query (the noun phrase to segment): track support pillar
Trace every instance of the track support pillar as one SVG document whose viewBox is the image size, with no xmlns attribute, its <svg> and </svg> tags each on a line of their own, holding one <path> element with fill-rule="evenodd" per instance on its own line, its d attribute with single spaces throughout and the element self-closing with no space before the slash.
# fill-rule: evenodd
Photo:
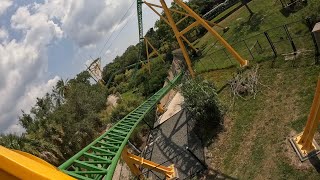
<svg viewBox="0 0 320 180">
<path fill-rule="evenodd" d="M 318 81 L 315 94 L 311 108 L 306 125 L 303 132 L 294 137 L 290 139 L 290 142 L 298 155 L 301 161 L 304 161 L 320 152 L 320 149 L 318 145 L 314 140 L 314 136 L 318 127 L 320 118 L 320 77 L 318 77 Z"/>
<path fill-rule="evenodd" d="M 127 148 L 124 148 L 121 155 L 123 160 L 124 160 L 130 169 L 133 174 L 137 177 L 142 180 L 146 179 L 142 172 L 139 170 L 138 166 L 141 166 L 148 169 L 153 170 L 160 173 L 164 174 L 166 178 L 166 180 L 174 180 L 178 178 L 177 173 L 174 167 L 174 164 L 171 165 L 167 167 L 156 163 L 145 159 L 141 157 L 129 153 Z"/>
</svg>

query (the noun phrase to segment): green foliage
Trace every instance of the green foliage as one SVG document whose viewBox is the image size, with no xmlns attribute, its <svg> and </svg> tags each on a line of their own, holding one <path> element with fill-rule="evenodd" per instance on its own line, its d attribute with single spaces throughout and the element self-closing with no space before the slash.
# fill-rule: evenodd
<svg viewBox="0 0 320 180">
<path fill-rule="evenodd" d="M 165 59 L 168 60 L 172 60 L 172 55 L 171 53 L 172 49 L 176 49 L 180 47 L 177 42 L 173 32 L 171 28 L 167 23 L 160 19 L 155 22 L 154 28 L 150 28 L 145 35 L 153 46 L 158 50 L 160 54 L 166 54 Z M 107 82 L 111 78 L 112 74 L 122 70 L 127 66 L 141 61 L 146 60 L 145 44 L 143 41 L 142 44 L 139 43 L 133 46 L 129 46 L 125 52 L 125 53 L 120 56 L 118 56 L 110 63 L 106 65 L 103 69 L 103 79 Z M 191 0 L 186 4 L 189 6 L 196 12 L 202 15 L 209 11 L 211 9 L 217 4 L 222 2 L 225 0 L 211 1 L 203 1 Z M 204 32 L 203 29 L 205 28 L 196 27 L 195 29 L 184 35 L 190 40 L 193 41 L 199 38 Z M 178 28 L 182 30 L 184 29 L 193 22 L 194 22 L 194 18 L 186 18 L 183 22 L 179 23 Z M 185 16 L 178 13 L 173 13 L 172 16 L 176 23 Z M 183 11 L 176 3 L 172 3 L 171 9 Z M 119 77 L 115 77 L 115 81 L 116 85 L 120 84 L 121 78 Z M 139 47 L 142 46 L 142 50 L 140 59 L 138 59 L 139 55 Z M 152 89 L 149 91 L 147 86 L 144 90 L 148 92 L 154 91 Z M 163 16 L 165 14 L 162 12 Z"/>
<path fill-rule="evenodd" d="M 141 69 L 137 72 L 136 77 L 131 79 L 130 84 L 131 87 L 138 87 L 138 90 L 143 96 L 148 97 L 158 91 L 162 87 L 166 77 L 167 77 L 167 72 L 169 68 L 169 63 L 164 63 L 158 58 L 152 61 L 151 62 L 151 76 L 149 73 L 147 69 Z"/>
<path fill-rule="evenodd" d="M 30 113 L 23 113 L 19 119 L 20 124 L 25 128 L 26 132 L 19 136 L 10 134 L 8 135 L 1 135 L 0 144 L 10 148 L 21 150 L 35 155 L 55 165 L 59 165 L 64 161 L 69 158 L 88 144 L 95 138 L 97 132 L 101 131 L 103 125 L 98 116 L 98 113 L 105 107 L 106 93 L 106 89 L 97 84 L 90 84 L 88 72 L 81 72 L 76 77 L 67 82 L 60 80 L 54 88 L 51 93 L 47 93 L 44 97 L 38 98 L 36 103 L 32 108 Z"/>
<path fill-rule="evenodd" d="M 145 124 L 144 123 L 143 121 L 142 123 L 141 123 L 134 129 L 132 134 L 129 139 L 135 146 L 140 147 L 143 145 L 143 141 L 144 143 L 143 137 L 147 135 L 149 131 L 149 127 Z"/>
<path fill-rule="evenodd" d="M 216 90 L 213 84 L 205 81 L 199 78 L 196 79 L 188 80 L 183 83 L 181 89 L 183 97 L 184 95 L 185 105 L 186 109 L 190 112 L 191 116 L 196 120 L 197 124 L 196 128 L 199 128 L 197 132 L 202 132 L 200 135 L 204 143 L 208 143 L 211 139 L 214 134 L 216 134 L 215 130 L 218 130 L 223 122 L 223 117 L 224 113 L 218 99 L 217 95 Z"/>
<path fill-rule="evenodd" d="M 143 101 L 144 100 L 142 96 L 137 94 L 129 93 L 131 94 L 125 95 L 127 96 L 122 96 L 122 98 L 117 102 L 118 104 L 114 110 L 112 112 L 109 118 L 109 121 L 113 123 L 118 121 L 122 119 L 124 117 L 130 112 L 139 106 Z"/>
</svg>

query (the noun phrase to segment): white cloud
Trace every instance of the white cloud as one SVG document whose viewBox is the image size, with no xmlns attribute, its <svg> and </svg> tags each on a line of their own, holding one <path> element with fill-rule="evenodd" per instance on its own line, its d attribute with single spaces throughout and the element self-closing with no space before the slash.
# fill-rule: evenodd
<svg viewBox="0 0 320 180">
<path fill-rule="evenodd" d="M 28 112 L 29 112 L 33 104 L 34 105 L 36 102 L 36 98 L 39 97 L 43 97 L 46 93 L 51 91 L 53 86 L 55 86 L 60 77 L 56 76 L 54 78 L 45 83 L 36 85 L 31 85 L 27 86 L 25 93 L 20 99 L 19 103 L 17 105 L 16 103 L 15 111 L 25 110 L 23 111 Z M 5 133 L 19 133 L 24 131 L 24 129 L 18 124 L 18 120 L 16 118 L 16 121 L 8 127 Z"/>
<path fill-rule="evenodd" d="M 47 70 L 48 59 L 47 54 L 47 48 L 50 43 L 56 39 L 62 37 L 62 31 L 46 14 L 35 11 L 31 11 L 31 7 L 20 7 L 11 18 L 11 26 L 14 30 L 23 32 L 20 42 L 14 39 L 9 42 L 0 43 L 0 52 L 1 56 L 0 65 L 0 76 L 5 78 L 0 79 L 0 95 L 1 99 L 0 104 L 0 132 L 7 130 L 7 132 L 20 129 L 14 124 L 17 124 L 18 115 L 21 113 L 21 109 L 27 110 L 34 104 L 36 95 L 41 96 L 47 92 L 46 84 L 52 85 L 52 81 L 47 82 L 43 77 Z M 10 130 L 6 129 L 10 126 Z"/>
<path fill-rule="evenodd" d="M 0 44 L 2 41 L 6 41 L 9 37 L 7 30 L 3 28 L 0 28 Z"/>
<path fill-rule="evenodd" d="M 17 117 L 21 113 L 21 109 L 28 110 L 34 103 L 37 96 L 41 96 L 47 92 L 56 78 L 51 81 L 47 81 L 45 75 L 47 71 L 48 61 L 47 52 L 50 44 L 63 37 L 72 40 L 76 46 L 75 52 L 83 56 L 87 57 L 94 51 L 99 51 L 105 42 L 107 37 L 114 31 L 119 30 L 128 20 L 136 10 L 135 5 L 118 26 L 119 21 L 129 7 L 135 0 L 45 0 L 41 3 L 32 3 L 26 6 L 20 7 L 18 3 L 15 3 L 17 9 L 11 18 L 11 28 L 7 27 L 0 29 L 0 77 L 5 77 L 0 79 L 0 132 L 10 132 L 21 131 L 21 127 L 17 125 Z M 113 57 L 123 51 L 128 45 L 128 41 L 124 40 L 121 47 L 111 47 L 110 50 L 104 49 L 103 53 Z M 12 4 L 13 0 L 0 0 L 0 17 Z M 19 40 L 10 33 L 9 37 L 7 30 L 19 32 Z M 132 36 L 138 36 L 137 32 Z M 134 25 L 135 30 L 138 28 Z M 72 61 L 76 60 L 76 56 Z"/>
<path fill-rule="evenodd" d="M 89 46 L 98 42 L 103 41 L 106 36 L 113 30 L 115 26 L 134 0 L 104 0 L 106 1 L 98 0 L 89 0 L 91 1 L 83 0 L 47 0 L 43 5 L 39 6 L 39 11 L 48 14 L 50 18 L 54 18 L 58 19 L 61 23 L 62 30 L 67 33 L 65 34 L 72 39 L 75 43 L 81 47 Z"/>
<path fill-rule="evenodd" d="M 54 36 L 59 38 L 62 37 L 63 32 L 62 31 L 60 27 L 51 20 L 49 18 L 47 14 L 41 12 L 33 13 L 35 14 L 30 14 L 29 8 L 25 7 L 20 7 L 12 17 L 11 20 L 11 24 L 12 28 L 19 30 L 21 30 L 26 33 L 26 35 L 24 41 L 25 44 L 32 45 L 40 48 L 41 47 L 50 43 Z"/>
<path fill-rule="evenodd" d="M 1 0 L 0 5 L 0 17 L 13 3 L 13 1 L 11 0 Z"/>
</svg>

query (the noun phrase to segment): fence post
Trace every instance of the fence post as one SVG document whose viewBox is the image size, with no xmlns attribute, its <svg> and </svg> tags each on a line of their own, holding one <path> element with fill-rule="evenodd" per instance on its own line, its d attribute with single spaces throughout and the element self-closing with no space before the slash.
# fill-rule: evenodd
<svg viewBox="0 0 320 180">
<path fill-rule="evenodd" d="M 311 34 L 312 39 L 315 47 L 315 64 L 319 64 L 319 58 L 320 54 L 318 45 L 317 44 L 316 39 L 313 33 L 312 32 L 313 28 L 312 25 L 313 25 L 311 19 L 311 17 L 307 17 L 306 19 L 309 30 Z"/>
<path fill-rule="evenodd" d="M 250 49 L 244 39 L 243 41 L 250 54 L 252 58 L 253 60 L 254 58 L 254 57 Z"/>
<path fill-rule="evenodd" d="M 277 57 L 277 53 L 276 49 L 269 36 L 267 32 L 264 32 L 264 34 L 266 37 L 273 51 L 274 55 L 274 57 Z"/>
<path fill-rule="evenodd" d="M 294 55 L 296 55 L 297 51 L 296 47 L 294 43 L 288 30 L 287 25 L 282 26 L 284 27 L 285 31 L 290 42 L 294 52 Z"/>
</svg>

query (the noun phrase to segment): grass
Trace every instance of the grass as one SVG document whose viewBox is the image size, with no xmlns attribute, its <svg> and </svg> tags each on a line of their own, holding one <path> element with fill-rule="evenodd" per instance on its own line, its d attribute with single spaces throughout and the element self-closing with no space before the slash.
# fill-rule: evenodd
<svg viewBox="0 0 320 180">
<path fill-rule="evenodd" d="M 285 30 L 282 25 L 292 22 L 297 22 L 287 26 L 290 34 L 298 50 L 308 50 L 313 47 L 311 37 L 308 33 L 308 29 L 303 20 L 310 9 L 316 2 L 316 0 L 310 1 L 308 6 L 304 7 L 298 12 L 285 16 L 280 12 L 281 6 L 280 1 L 269 1 L 255 0 L 249 3 L 249 6 L 255 13 L 252 17 L 244 6 L 232 14 L 226 19 L 218 24 L 230 28 L 228 32 L 223 33 L 221 28 L 215 28 L 233 47 L 242 57 L 249 60 L 253 63 L 259 62 L 273 57 L 273 52 L 263 32 L 267 31 L 279 54 L 291 53 L 293 51 Z M 203 50 L 203 56 L 195 60 L 194 67 L 197 73 L 207 72 L 212 70 L 225 68 L 239 64 L 220 44 L 215 37 L 208 33 L 196 42 L 195 46 Z M 262 48 L 262 52 L 258 53 L 254 47 L 257 42 L 258 41 Z M 251 49 L 251 55 L 249 50 L 247 49 Z"/>
<path fill-rule="evenodd" d="M 318 173 L 310 165 L 305 169 L 301 170 L 299 166 L 299 162 L 287 140 L 289 136 L 303 130 L 312 100 L 318 74 L 320 67 L 312 65 L 314 59 L 309 59 L 309 66 L 292 67 L 290 62 L 281 63 L 280 57 L 276 68 L 270 68 L 270 62 L 266 62 L 260 63 L 260 82 L 265 85 L 260 87 L 259 92 L 256 99 L 243 100 L 239 98 L 235 100 L 231 108 L 232 99 L 228 88 L 221 92 L 219 97 L 228 110 L 227 116 L 231 122 L 230 124 L 226 123 L 225 132 L 221 134 L 220 138 L 208 148 L 213 155 L 211 162 L 211 167 L 219 167 L 219 170 L 229 175 L 242 179 L 258 179 L 262 178 L 279 179 L 282 177 L 293 179 L 300 176 L 304 176 L 308 179 L 316 179 Z M 206 78 L 215 82 L 220 76 L 212 76 L 210 77 L 205 74 Z M 222 76 L 226 79 L 228 77 Z"/>
<path fill-rule="evenodd" d="M 250 54 L 244 52 L 240 44 L 234 48 L 249 60 L 251 65 L 259 64 L 259 81 L 263 85 L 259 85 L 259 91 L 255 99 L 253 97 L 246 100 L 231 97 L 229 86 L 218 95 L 220 99 L 228 110 L 225 122 L 225 131 L 220 134 L 208 148 L 209 157 L 207 161 L 210 168 L 239 179 L 318 179 L 319 175 L 313 166 L 308 162 L 301 163 L 289 143 L 288 138 L 302 131 L 305 125 L 314 94 L 320 67 L 314 65 L 313 52 L 299 56 L 294 60 L 285 60 L 284 54 L 292 52 L 290 41 L 278 41 L 286 35 L 278 29 L 268 32 L 271 38 L 275 41 L 275 45 L 278 51 L 278 57 L 274 59 L 272 51 L 268 49 L 260 54 L 256 53 L 254 59 L 250 59 Z M 308 6 L 293 14 L 285 16 L 280 12 L 281 6 L 274 1 L 253 0 L 249 5 L 257 15 L 249 20 L 249 12 L 243 7 L 220 23 L 224 26 L 228 25 L 230 29 L 224 36 L 230 43 L 248 36 L 256 36 L 247 42 L 249 47 L 258 40 L 261 45 L 265 47 L 264 35 L 259 34 L 267 29 L 290 22 L 300 20 L 312 7 L 317 0 L 310 1 Z M 199 40 L 196 46 L 204 48 L 204 55 L 200 58 L 195 60 L 194 70 L 206 79 L 214 82 L 218 89 L 223 86 L 236 74 L 238 63 L 229 61 L 225 54 L 218 52 L 220 45 L 211 45 L 216 41 L 207 34 Z M 300 50 L 313 50 L 313 45 L 310 36 L 299 37 L 307 32 L 306 26 L 301 22 L 288 26 L 295 43 Z M 320 142 L 320 138 L 316 137 L 316 141 Z"/>
<path fill-rule="evenodd" d="M 211 22 L 214 22 L 227 15 L 227 14 L 231 12 L 239 6 L 241 5 L 241 2 L 239 2 L 235 4 L 220 14 L 211 20 Z"/>
</svg>

